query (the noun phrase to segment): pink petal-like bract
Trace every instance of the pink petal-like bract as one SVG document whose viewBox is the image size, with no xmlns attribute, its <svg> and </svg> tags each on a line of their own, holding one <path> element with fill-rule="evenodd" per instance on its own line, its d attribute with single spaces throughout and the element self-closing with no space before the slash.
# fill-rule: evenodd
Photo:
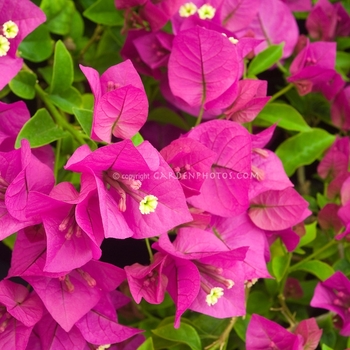
<svg viewBox="0 0 350 350">
<path fill-rule="evenodd" d="M 248 213 L 251 219 L 258 227 L 266 230 L 275 231 L 286 229 L 296 224 L 305 218 L 304 214 L 308 207 L 308 202 L 301 197 L 296 190 L 290 187 L 283 190 L 269 190 L 261 193 L 250 201 L 251 205 Z"/>
<path fill-rule="evenodd" d="M 168 66 L 169 70 L 168 74 L 170 87 L 174 95 L 181 98 L 191 106 L 201 106 L 217 98 L 225 92 L 231 85 L 237 81 L 240 65 L 234 45 L 225 37 L 217 32 L 197 26 L 181 32 L 174 39 L 172 52 L 171 52 Z"/>
</svg>

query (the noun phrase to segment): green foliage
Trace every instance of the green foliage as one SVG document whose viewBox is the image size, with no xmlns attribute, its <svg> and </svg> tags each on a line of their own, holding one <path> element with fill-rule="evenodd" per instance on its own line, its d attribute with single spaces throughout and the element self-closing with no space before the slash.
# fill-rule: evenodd
<svg viewBox="0 0 350 350">
<path fill-rule="evenodd" d="M 61 130 L 55 123 L 46 109 L 43 108 L 38 110 L 35 114 L 22 128 L 18 135 L 16 142 L 16 148 L 20 148 L 20 140 L 24 139 L 28 140 L 32 148 L 38 147 L 49 144 L 54 141 L 62 138 L 68 135 L 67 133 Z"/>
<path fill-rule="evenodd" d="M 84 11 L 83 15 L 87 18 L 96 23 L 113 26 L 122 26 L 124 22 L 124 18 L 121 11 L 117 10 L 114 3 L 114 0 L 99 0 L 94 3 L 86 10 Z"/>
<path fill-rule="evenodd" d="M 48 0 L 42 0 L 40 7 L 45 13 L 47 17 L 47 21 L 46 23 L 49 31 L 55 34 L 64 35 L 68 34 L 70 30 L 72 24 L 71 20 L 75 10 L 75 6 L 73 1 L 69 0 L 54 0 L 56 1 Z"/>
<path fill-rule="evenodd" d="M 54 42 L 51 38 L 47 25 L 43 24 L 40 26 L 26 37 L 21 43 L 19 47 L 20 55 L 24 58 L 29 60 L 33 62 L 41 62 L 47 59 L 52 55 Z"/>
<path fill-rule="evenodd" d="M 35 96 L 35 86 L 37 78 L 37 76 L 31 72 L 25 71 L 20 71 L 16 76 L 16 77 L 11 80 L 9 84 L 9 86 L 13 93 L 14 93 L 18 96 L 25 99 L 33 99 Z"/>
<path fill-rule="evenodd" d="M 271 103 L 267 104 L 254 121 L 254 125 L 265 126 L 269 126 L 275 124 L 284 129 L 294 131 L 298 131 L 302 132 L 311 130 L 310 126 L 306 123 L 303 117 L 294 108 L 289 105 L 281 103 Z"/>
<path fill-rule="evenodd" d="M 310 131 L 300 133 L 287 139 L 287 140 L 280 144 L 276 151 L 276 153 L 283 163 L 286 173 L 290 176 L 295 172 L 298 167 L 310 164 L 320 157 L 325 150 L 335 141 L 335 137 L 322 129 L 314 128 Z"/>
<path fill-rule="evenodd" d="M 252 78 L 258 74 L 268 69 L 278 62 L 282 58 L 283 52 L 284 43 L 277 45 L 272 45 L 267 48 L 255 56 L 249 65 L 248 70 L 248 78 Z"/>
</svg>

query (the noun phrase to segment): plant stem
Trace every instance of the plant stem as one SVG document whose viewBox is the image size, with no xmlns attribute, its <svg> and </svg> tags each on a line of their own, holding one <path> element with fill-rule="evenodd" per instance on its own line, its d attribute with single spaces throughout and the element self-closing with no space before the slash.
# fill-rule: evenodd
<svg viewBox="0 0 350 350">
<path fill-rule="evenodd" d="M 285 298 L 283 294 L 279 294 L 278 296 L 279 302 L 282 308 L 281 312 L 289 323 L 291 327 L 295 327 L 296 323 L 297 323 L 294 316 L 289 309 L 285 301 Z"/>
<path fill-rule="evenodd" d="M 231 318 L 229 323 L 228 325 L 218 339 L 214 342 L 206 347 L 205 346 L 205 350 L 211 350 L 218 349 L 223 350 L 227 343 L 227 340 L 232 329 L 237 319 L 237 317 L 232 317 L 234 318 Z"/>
<path fill-rule="evenodd" d="M 78 130 L 77 130 L 66 120 L 62 116 L 47 96 L 47 93 L 41 88 L 39 84 L 35 84 L 35 89 L 37 94 L 44 103 L 52 116 L 56 123 L 64 129 L 71 133 L 78 143 L 82 145 L 86 143 L 83 137 Z"/>
<path fill-rule="evenodd" d="M 83 57 L 84 55 L 94 42 L 98 40 L 103 30 L 103 25 L 102 27 L 99 23 L 96 27 L 94 32 L 91 38 L 90 39 L 80 52 L 80 57 Z"/>
<path fill-rule="evenodd" d="M 152 263 L 153 259 L 153 253 L 151 248 L 150 243 L 148 238 L 145 239 L 147 249 L 149 254 L 150 260 Z"/>
<path fill-rule="evenodd" d="M 298 269 L 299 266 L 306 262 L 311 260 L 316 257 L 321 253 L 339 242 L 336 241 L 331 241 L 307 257 L 289 268 L 288 273 L 292 272 Z"/>
<path fill-rule="evenodd" d="M 272 102 L 290 90 L 294 87 L 294 84 L 291 83 L 289 84 L 281 90 L 274 94 L 271 98 L 267 103 L 271 103 Z"/>
<path fill-rule="evenodd" d="M 196 121 L 195 126 L 197 126 L 201 123 L 204 112 L 204 104 L 202 104 L 200 110 L 198 117 Z"/>
</svg>

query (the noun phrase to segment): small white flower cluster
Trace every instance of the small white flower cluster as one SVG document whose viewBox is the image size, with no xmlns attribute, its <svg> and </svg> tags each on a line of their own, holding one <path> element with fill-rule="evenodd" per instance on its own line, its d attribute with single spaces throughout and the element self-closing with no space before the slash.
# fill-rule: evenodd
<svg viewBox="0 0 350 350">
<path fill-rule="evenodd" d="M 197 7 L 194 3 L 190 2 L 188 2 L 181 6 L 179 10 L 179 13 L 181 17 L 189 17 L 195 14 L 197 12 L 201 20 L 202 19 L 211 19 L 214 17 L 216 10 L 212 5 L 206 4 L 202 5 L 198 10 Z"/>
<path fill-rule="evenodd" d="M 5 56 L 6 56 L 10 48 L 10 41 L 7 39 L 12 39 L 16 37 L 18 33 L 19 29 L 17 25 L 17 24 L 10 20 L 6 22 L 5 22 L 2 27 L 3 35 L 0 34 L 0 57 Z"/>
</svg>

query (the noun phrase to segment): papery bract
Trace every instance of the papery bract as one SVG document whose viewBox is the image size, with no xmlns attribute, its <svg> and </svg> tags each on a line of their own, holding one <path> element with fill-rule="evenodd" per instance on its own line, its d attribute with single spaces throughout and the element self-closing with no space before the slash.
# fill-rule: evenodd
<svg viewBox="0 0 350 350">
<path fill-rule="evenodd" d="M 53 350 L 64 350 L 68 349 L 75 350 L 79 350 L 84 349 L 86 342 L 79 330 L 75 327 L 68 331 L 64 330 L 52 317 L 49 313 L 47 312 L 37 325 L 35 329 L 37 333 L 40 337 L 42 349 Z"/>
<path fill-rule="evenodd" d="M 331 108 L 331 116 L 333 124 L 342 130 L 346 131 L 350 131 L 350 86 L 347 86 L 339 92 L 332 103 Z"/>
<path fill-rule="evenodd" d="M 349 312 L 350 302 L 350 281 L 341 271 L 336 271 L 332 276 L 323 282 L 319 283 L 316 287 L 313 297 L 310 304 L 314 307 L 326 309 L 334 312 L 338 314 L 342 321 L 342 325 L 341 329 L 340 334 L 344 336 L 350 336 L 350 316 Z"/>
<path fill-rule="evenodd" d="M 249 133 L 240 125 L 229 121 L 219 120 L 214 120 L 198 126 L 188 133 L 187 137 L 197 140 L 217 154 L 216 158 L 212 167 L 211 172 L 206 178 L 201 188 L 201 194 L 188 199 L 188 202 L 195 207 L 205 210 L 216 215 L 228 217 L 237 215 L 245 211 L 248 207 L 248 189 L 250 184 L 251 172 L 251 138 Z M 215 198 L 215 205 L 213 206 L 213 198 Z"/>
<path fill-rule="evenodd" d="M 239 67 L 240 63 L 238 59 L 234 45 L 226 38 L 219 33 L 203 28 L 197 26 L 188 30 L 180 32 L 174 39 L 172 51 L 170 55 L 168 67 L 169 83 L 173 94 L 181 98 L 191 106 L 203 106 L 207 103 L 217 98 L 225 92 L 238 78 Z"/>
<path fill-rule="evenodd" d="M 303 337 L 304 341 L 303 342 L 303 350 L 315 350 L 317 347 L 319 343 L 322 333 L 322 331 L 318 326 L 315 318 L 311 318 L 309 319 L 303 320 L 299 323 L 294 332 L 294 333 L 298 335 L 299 334 Z"/>
<path fill-rule="evenodd" d="M 30 283 L 41 299 L 51 315 L 62 328 L 68 333 L 77 321 L 96 305 L 105 291 L 111 291 L 118 287 L 125 278 L 125 274 L 123 270 L 113 265 L 96 261 L 91 261 L 80 269 L 74 270 L 68 274 L 58 278 L 54 278 L 37 276 L 25 276 L 24 279 Z"/>
<path fill-rule="evenodd" d="M 14 150 L 14 147 L 17 136 L 23 125 L 29 120 L 30 116 L 28 109 L 23 101 L 19 101 L 11 104 L 8 104 L 0 102 L 0 151 L 5 152 Z"/>
<path fill-rule="evenodd" d="M 302 342 L 302 337 L 293 334 L 288 331 L 278 324 L 263 317 L 256 314 L 253 314 L 247 329 L 246 340 L 246 349 L 249 350 L 275 349 L 278 350 L 300 350 L 299 344 L 300 346 Z"/>
<path fill-rule="evenodd" d="M 88 148 L 83 146 L 76 150 L 66 166 L 67 169 L 83 173 L 83 176 L 89 176 L 91 181 L 95 182 L 98 191 L 100 211 L 105 232 L 105 237 L 126 238 L 132 236 L 137 239 L 159 235 L 182 223 L 192 220 L 186 204 L 184 195 L 181 186 L 170 168 L 159 154 L 149 143 L 145 142 L 136 148 L 129 139 L 121 142 L 104 147 L 92 152 Z M 142 201 L 149 196 L 156 196 L 156 207 L 146 214 L 141 212 Z"/>
<path fill-rule="evenodd" d="M 27 207 L 31 205 L 31 191 L 39 191 L 45 193 L 49 192 L 53 186 L 54 180 L 52 170 L 38 160 L 31 152 L 29 144 L 27 140 L 22 140 L 21 145 L 21 149 L 8 152 L 0 152 L 0 217 L 1 215 L 0 227 L 1 237 L 4 238 L 22 228 L 38 223 L 38 218 L 31 217 L 27 217 Z"/>
<path fill-rule="evenodd" d="M 161 150 L 161 154 L 174 171 L 174 175 L 179 179 L 186 197 L 200 194 L 200 189 L 204 181 L 204 174 L 209 174 L 216 155 L 215 153 L 197 141 L 189 138 L 181 138 L 174 141 L 168 146 Z"/>
<path fill-rule="evenodd" d="M 306 21 L 306 27 L 309 31 L 309 35 L 314 39 L 319 40 L 330 41 L 334 40 L 338 36 L 346 36 L 350 34 L 350 17 L 349 15 L 340 2 L 335 4 L 330 3 L 328 0 L 319 0 L 314 7 L 308 17 Z"/>
<path fill-rule="evenodd" d="M 233 32 L 246 28 L 254 18 L 258 11 L 261 0 L 245 0 L 241 1 L 237 0 L 229 0 L 227 1 L 222 1 L 221 5 L 219 8 L 219 15 L 223 26 L 229 30 Z"/>
<path fill-rule="evenodd" d="M 311 0 L 282 0 L 290 9 L 292 11 L 299 12 L 303 12 L 310 11 L 312 8 L 312 4 Z"/>
<path fill-rule="evenodd" d="M 289 187 L 282 190 L 269 190 L 261 193 L 250 201 L 251 205 L 248 213 L 251 219 L 258 227 L 266 230 L 275 231 L 282 230 L 290 227 L 305 219 L 311 213 L 308 209 L 308 202 L 301 197 L 293 188 Z"/>
<path fill-rule="evenodd" d="M 51 192 L 49 196 L 34 192 L 32 205 L 35 207 L 30 212 L 35 211 L 42 218 L 47 238 L 47 247 L 45 271 L 53 272 L 68 271 L 82 266 L 92 259 L 100 259 L 101 253 L 100 246 L 104 237 L 101 218 L 98 212 L 90 210 L 93 204 L 89 202 L 89 197 L 90 193 L 86 191 L 80 195 L 70 183 L 63 182 L 57 185 Z M 82 216 L 89 216 L 88 222 L 93 224 L 94 229 L 93 232 L 84 232 L 84 226 L 79 224 Z M 84 179 L 82 179 L 82 187 L 84 188 Z M 91 197 L 96 200 L 96 197 Z M 83 206 L 83 211 L 80 207 Z"/>
<path fill-rule="evenodd" d="M 134 265 L 124 267 L 129 285 L 130 291 L 136 303 L 140 303 L 143 297 L 148 302 L 152 304 L 159 304 L 163 301 L 168 279 L 163 273 L 163 267 L 167 256 L 160 253 L 155 253 L 153 262 L 148 266 L 143 266 L 137 263 L 133 264 Z"/>
<path fill-rule="evenodd" d="M 238 95 L 235 100 L 233 104 L 224 111 L 225 117 L 239 123 L 244 123 L 251 122 L 258 114 L 263 108 L 270 98 L 266 96 L 267 90 L 267 81 L 245 79 L 238 82 Z"/>
<path fill-rule="evenodd" d="M 111 67 L 103 73 L 100 79 L 98 72 L 90 67 L 79 66 L 87 78 L 94 94 L 95 100 L 93 124 L 91 137 L 98 141 L 102 140 L 106 142 L 111 142 L 112 135 L 121 138 L 130 138 L 135 135 L 146 121 L 148 110 L 148 103 L 141 79 L 132 64 L 130 59 L 117 65 Z"/>
<path fill-rule="evenodd" d="M 238 33 L 239 38 L 245 35 L 249 30 L 253 32 L 256 39 L 262 39 L 265 41 L 256 47 L 255 52 L 256 53 L 260 52 L 272 44 L 279 44 L 283 42 L 285 43 L 283 50 L 283 58 L 290 57 L 297 42 L 299 33 L 296 21 L 286 4 L 279 0 L 270 0 L 269 2 L 261 1 L 258 12 L 256 16 L 249 26 Z"/>
<path fill-rule="evenodd" d="M 76 323 L 76 326 L 80 331 L 86 341 L 93 344 L 104 344 L 119 343 L 141 332 L 141 330 L 125 326 L 117 322 L 117 316 L 112 298 L 107 292 L 101 298 L 99 302 L 85 315 Z"/>
<path fill-rule="evenodd" d="M 22 66 L 23 60 L 17 56 L 17 50 L 19 45 L 24 38 L 42 23 L 45 21 L 45 15 L 41 9 L 28 0 L 15 1 L 13 0 L 2 0 L 0 3 L 0 25 L 2 29 L 4 23 L 12 20 L 18 28 L 18 31 L 16 35 L 8 38 L 9 50 L 5 54 L 0 56 L 0 69 L 1 73 L 0 82 L 0 90 L 2 90 L 7 83 L 18 73 Z M 1 38 L 5 38 L 2 34 L 6 35 L 5 33 L 1 33 Z"/>
</svg>

